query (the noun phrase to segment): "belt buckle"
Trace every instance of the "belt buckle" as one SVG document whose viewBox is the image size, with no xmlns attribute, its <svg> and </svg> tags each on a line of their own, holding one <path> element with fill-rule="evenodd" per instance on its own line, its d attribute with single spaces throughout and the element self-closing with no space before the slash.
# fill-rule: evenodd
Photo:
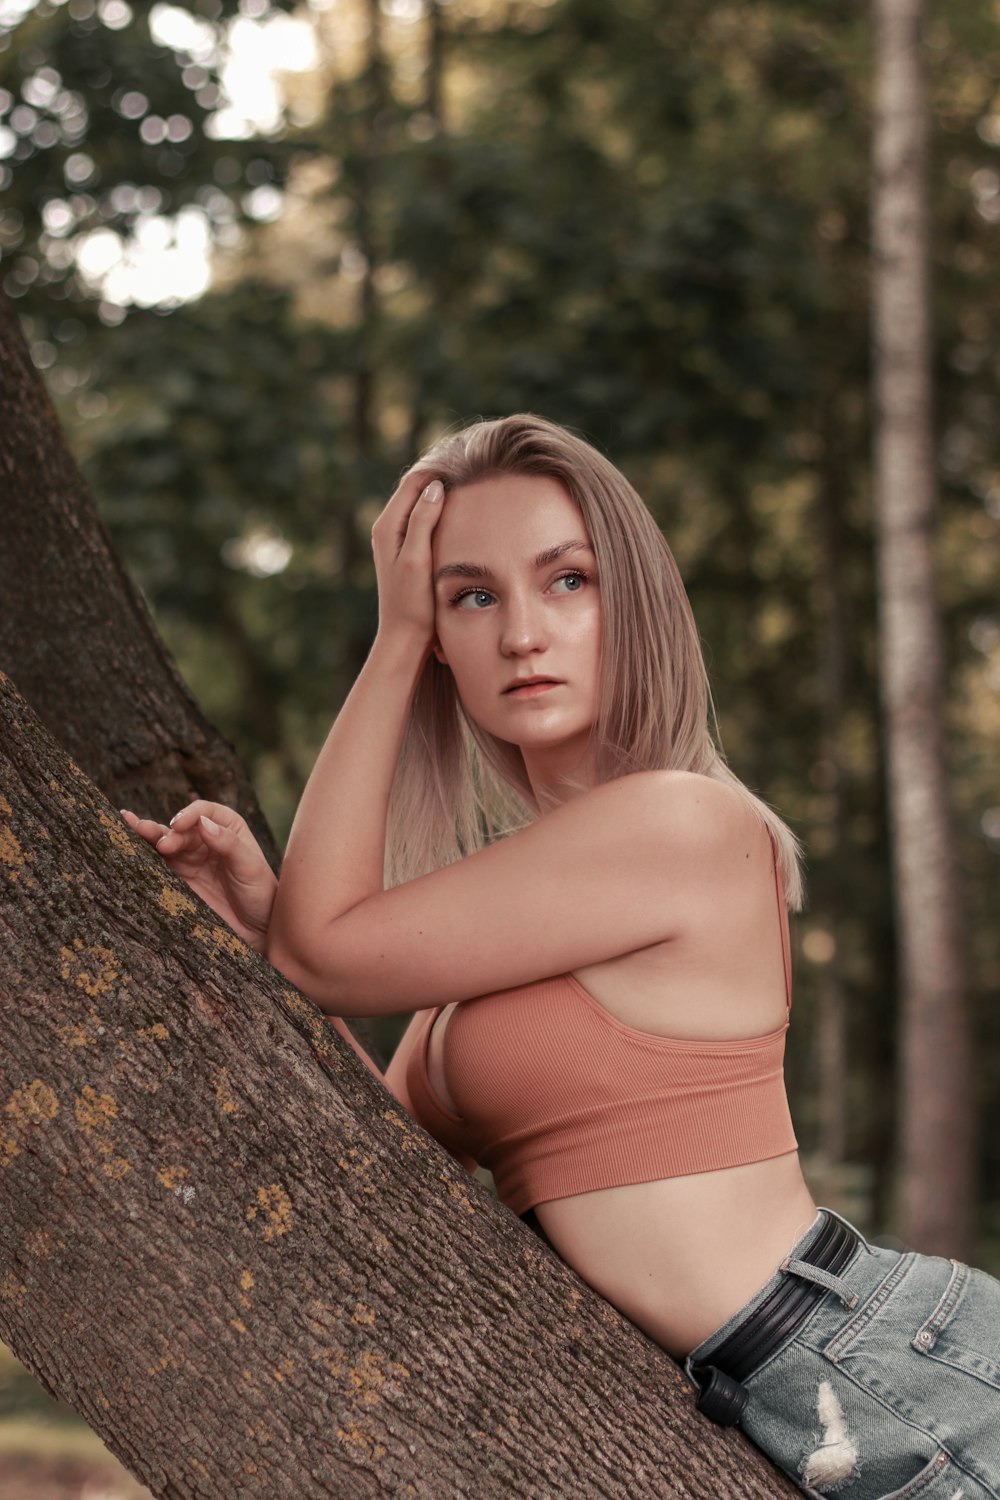
<svg viewBox="0 0 1000 1500">
<path fill-rule="evenodd" d="M 743 1384 L 711 1365 L 702 1365 L 692 1372 L 700 1388 L 700 1393 L 696 1402 L 697 1409 L 717 1425 L 725 1427 L 736 1425 L 749 1400 L 749 1392 Z"/>
</svg>

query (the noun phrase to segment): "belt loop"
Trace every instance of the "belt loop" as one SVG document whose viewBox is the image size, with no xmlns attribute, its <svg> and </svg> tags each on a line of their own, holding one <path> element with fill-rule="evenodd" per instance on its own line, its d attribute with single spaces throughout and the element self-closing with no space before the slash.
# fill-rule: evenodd
<svg viewBox="0 0 1000 1500">
<path fill-rule="evenodd" d="M 833 1292 L 850 1311 L 858 1305 L 859 1295 L 852 1291 L 844 1279 L 822 1268 L 788 1256 L 781 1262 L 780 1269 Z"/>
</svg>

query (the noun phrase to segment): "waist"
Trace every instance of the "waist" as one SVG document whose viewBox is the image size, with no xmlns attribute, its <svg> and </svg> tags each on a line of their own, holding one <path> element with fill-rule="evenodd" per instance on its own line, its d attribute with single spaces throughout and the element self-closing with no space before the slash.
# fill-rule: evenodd
<svg viewBox="0 0 1000 1500">
<path fill-rule="evenodd" d="M 734 1425 L 739 1419 L 750 1397 L 744 1383 L 792 1340 L 826 1298 L 834 1297 L 851 1310 L 858 1303 L 858 1293 L 843 1276 L 858 1256 L 871 1252 L 865 1240 L 853 1227 L 830 1210 L 820 1208 L 812 1225 L 783 1257 L 773 1275 L 750 1300 L 690 1353 L 685 1367 L 699 1389 L 698 1408 L 719 1425 Z"/>
<path fill-rule="evenodd" d="M 673 1356 L 680 1359 L 750 1299 L 816 1212 L 795 1151 L 779 1157 L 743 1166 L 605 1190 L 538 1204 L 534 1216 L 554 1247 L 592 1285 Z"/>
</svg>

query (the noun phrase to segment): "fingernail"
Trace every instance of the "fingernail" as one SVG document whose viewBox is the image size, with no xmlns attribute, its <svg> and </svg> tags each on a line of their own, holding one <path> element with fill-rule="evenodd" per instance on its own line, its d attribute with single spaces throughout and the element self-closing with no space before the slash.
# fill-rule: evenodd
<svg viewBox="0 0 1000 1500">
<path fill-rule="evenodd" d="M 222 827 L 205 815 L 201 815 L 199 820 L 208 833 L 215 837 L 222 833 Z"/>
<path fill-rule="evenodd" d="M 432 503 L 440 501 L 444 493 L 444 488 L 442 483 L 438 480 L 434 480 L 426 487 L 422 493 L 422 498 Z"/>
<path fill-rule="evenodd" d="M 158 850 L 163 842 L 171 836 L 170 834 L 164 834 L 157 842 L 155 846 Z"/>
</svg>

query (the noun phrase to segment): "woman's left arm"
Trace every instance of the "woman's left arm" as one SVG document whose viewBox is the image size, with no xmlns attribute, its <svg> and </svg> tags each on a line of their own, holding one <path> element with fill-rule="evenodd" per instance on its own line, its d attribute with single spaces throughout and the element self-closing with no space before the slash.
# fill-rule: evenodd
<svg viewBox="0 0 1000 1500">
<path fill-rule="evenodd" d="M 267 935 L 267 956 L 276 967 L 301 984 L 303 956 L 312 950 L 316 936 L 365 899 L 383 890 L 387 806 L 412 698 L 434 638 L 434 599 L 431 575 L 431 536 L 442 507 L 443 487 L 426 473 L 408 473 L 374 525 L 372 535 L 379 591 L 379 627 L 372 650 L 334 724 L 307 783 L 292 826 Z"/>
</svg>

